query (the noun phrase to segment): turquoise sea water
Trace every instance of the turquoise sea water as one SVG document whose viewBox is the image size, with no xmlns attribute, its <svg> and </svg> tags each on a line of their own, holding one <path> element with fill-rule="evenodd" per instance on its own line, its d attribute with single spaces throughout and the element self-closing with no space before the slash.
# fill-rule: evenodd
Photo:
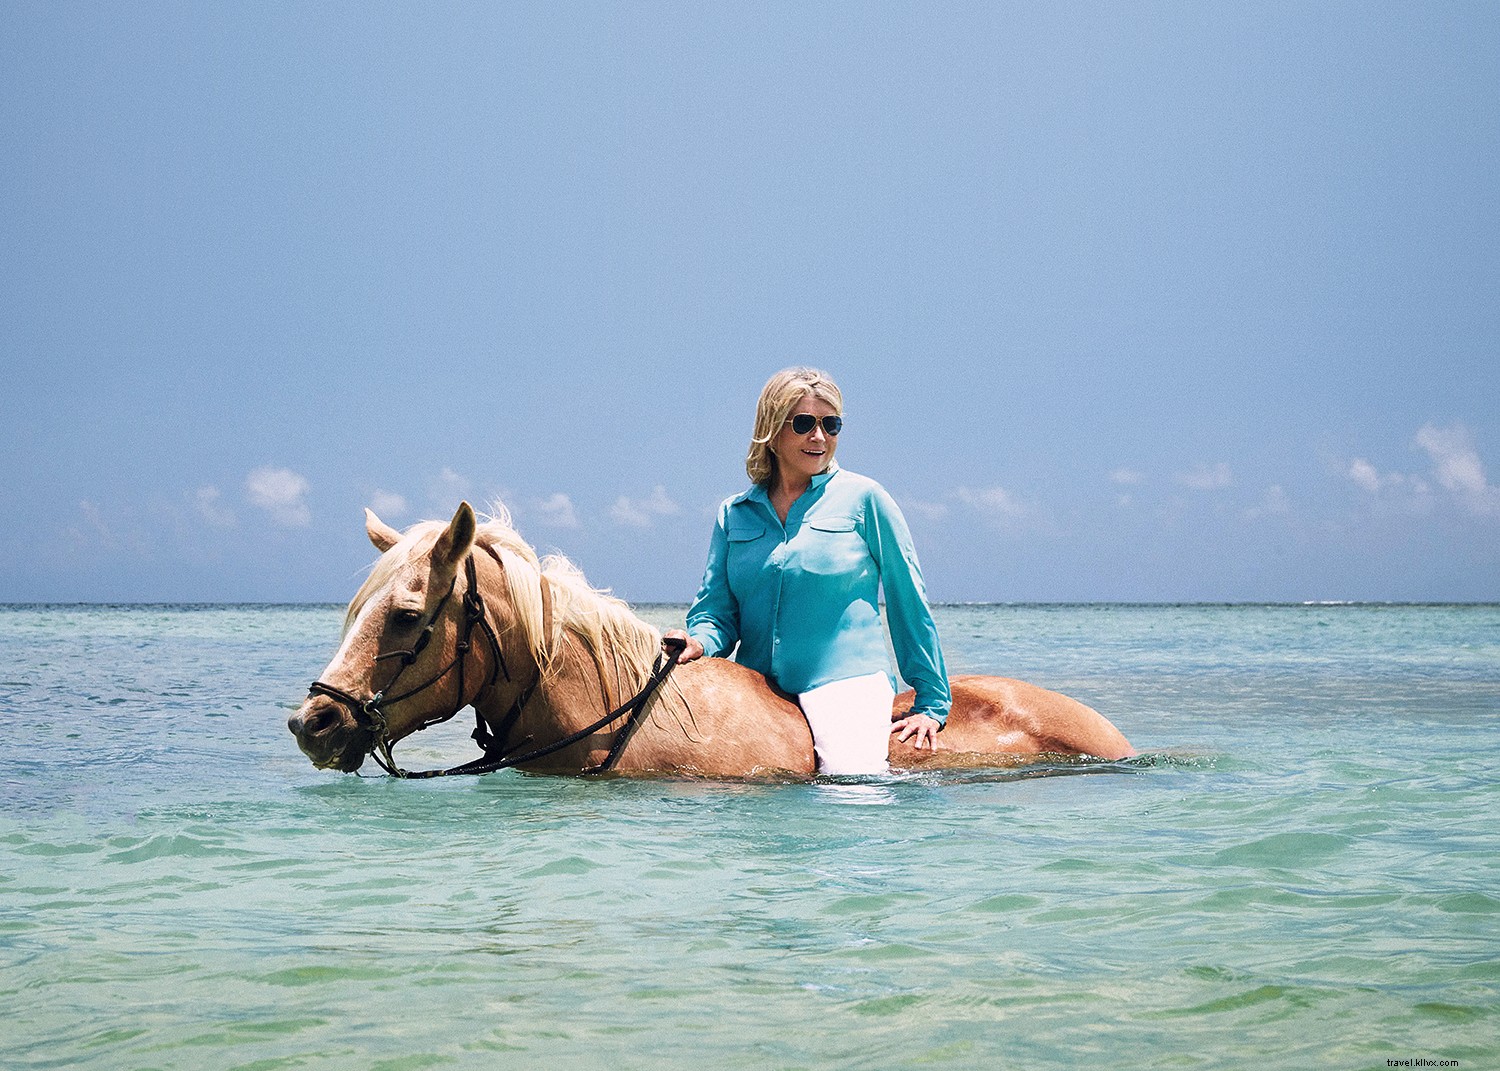
<svg viewBox="0 0 1500 1071">
<path fill-rule="evenodd" d="M 407 782 L 313 771 L 283 724 L 336 646 L 341 607 L 0 607 L 0 1068 L 33 1068 L 970 1068 L 1386 1068 L 1388 1060 L 1457 1061 L 1462 1068 L 1500 1067 L 1500 606 L 962 606 L 936 610 L 952 671 L 1017 675 L 1075 695 L 1109 715 L 1147 756 L 1128 763 L 914 776 L 873 783 L 748 784 L 540 778 L 510 771 L 482 778 Z M 467 727 L 458 722 L 401 747 L 411 767 L 468 755 Z M 682 607 L 643 610 L 660 627 L 680 622 Z"/>
</svg>

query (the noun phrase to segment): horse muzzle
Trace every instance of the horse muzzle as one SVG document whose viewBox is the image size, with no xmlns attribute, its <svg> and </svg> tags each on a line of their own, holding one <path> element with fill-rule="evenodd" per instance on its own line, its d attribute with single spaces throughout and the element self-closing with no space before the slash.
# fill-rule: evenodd
<svg viewBox="0 0 1500 1071">
<path fill-rule="evenodd" d="M 288 728 L 297 741 L 299 747 L 317 768 L 351 772 L 357 771 L 374 743 L 374 735 L 370 729 L 360 725 L 342 703 L 323 695 L 310 695 L 288 720 Z"/>
</svg>

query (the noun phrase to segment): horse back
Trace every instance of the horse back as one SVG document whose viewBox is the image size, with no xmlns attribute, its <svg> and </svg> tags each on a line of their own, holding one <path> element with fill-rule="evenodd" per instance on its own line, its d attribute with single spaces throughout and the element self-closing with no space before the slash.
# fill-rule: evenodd
<svg viewBox="0 0 1500 1071">
<path fill-rule="evenodd" d="M 1136 752 L 1114 725 L 1089 706 L 1067 696 L 1024 681 L 1001 677 L 972 675 L 950 678 L 953 705 L 946 727 L 938 736 L 939 750 L 988 756 L 1054 754 L 1087 755 L 1108 759 L 1126 758 Z M 930 764 L 935 757 L 931 752 L 917 749 L 891 738 L 891 764 L 900 767 Z M 904 717 L 913 704 L 914 693 L 909 691 L 897 696 L 893 708 L 893 718 Z"/>
<path fill-rule="evenodd" d="M 677 667 L 667 685 L 680 689 L 687 709 L 678 711 L 675 704 L 655 704 L 648 731 L 642 731 L 627 748 L 618 767 L 622 771 L 688 770 L 706 776 L 747 776 L 777 773 L 810 776 L 813 771 L 813 750 L 810 729 L 794 699 L 771 685 L 763 675 L 729 660 L 705 658 Z"/>
</svg>

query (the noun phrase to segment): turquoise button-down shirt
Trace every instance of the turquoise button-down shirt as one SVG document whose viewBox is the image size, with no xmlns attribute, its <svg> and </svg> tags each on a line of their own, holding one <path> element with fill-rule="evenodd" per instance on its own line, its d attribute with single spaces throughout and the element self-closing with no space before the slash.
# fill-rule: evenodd
<svg viewBox="0 0 1500 1071">
<path fill-rule="evenodd" d="M 785 524 L 778 517 L 763 486 L 757 485 L 721 504 L 701 588 L 686 618 L 688 635 L 702 643 L 706 656 L 726 656 L 739 645 L 735 660 L 765 675 L 786 692 L 801 693 L 834 681 L 890 669 L 877 599 L 883 585 L 892 645 L 900 672 L 916 691 L 912 713 L 926 714 L 945 724 L 951 701 L 946 669 L 916 555 L 904 517 L 890 495 L 874 480 L 835 467 L 813 478 L 810 488 L 791 506 Z"/>
</svg>

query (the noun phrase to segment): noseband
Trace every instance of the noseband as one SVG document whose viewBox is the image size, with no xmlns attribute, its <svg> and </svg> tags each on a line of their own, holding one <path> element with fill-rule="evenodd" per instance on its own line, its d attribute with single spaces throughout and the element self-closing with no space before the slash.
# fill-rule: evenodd
<svg viewBox="0 0 1500 1071">
<path fill-rule="evenodd" d="M 330 697 L 349 710 L 357 725 L 372 735 L 371 756 L 390 776 L 407 779 L 486 773 L 527 763 L 560 750 L 595 733 L 627 712 L 629 717 L 603 762 L 585 772 L 602 773 L 611 770 L 638 726 L 648 701 L 670 673 L 686 643 L 671 637 L 662 641 L 667 650 L 659 657 L 645 686 L 633 698 L 584 728 L 553 743 L 524 754 L 516 754 L 530 739 L 508 749 L 508 736 L 539 683 L 541 675 L 521 692 L 493 735 L 476 708 L 476 727 L 472 735 L 485 753 L 478 759 L 444 770 L 406 771 L 396 764 L 384 707 L 401 702 L 435 686 L 456 668 L 458 672 L 458 705 L 453 712 L 424 720 L 416 731 L 446 722 L 456 716 L 465 704 L 465 666 L 475 626 L 481 627 L 496 657 L 487 683 L 476 696 L 495 684 L 502 672 L 507 682 L 512 679 L 478 587 L 476 568 L 472 551 L 465 559 L 467 588 L 463 595 L 464 621 L 453 659 L 440 672 L 422 684 L 394 696 L 385 695 L 427 647 L 439 619 L 456 586 L 456 576 L 410 650 L 376 655 L 375 662 L 400 657 L 403 664 L 387 686 L 366 700 L 320 680 L 311 683 L 308 694 Z"/>
<path fill-rule="evenodd" d="M 482 628 L 495 656 L 489 679 L 481 691 L 493 686 L 502 673 L 508 682 L 511 678 L 498 639 L 488 619 L 482 596 L 479 591 L 473 553 L 465 558 L 467 589 L 463 595 L 464 621 L 453 659 L 442 670 L 422 684 L 393 696 L 386 695 L 429 644 L 434 630 L 456 586 L 456 579 L 439 602 L 422 631 L 409 650 L 388 652 L 374 657 L 376 663 L 392 658 L 401 658 L 402 664 L 396 675 L 385 688 L 365 700 L 321 680 L 315 681 L 309 686 L 309 696 L 321 695 L 334 699 L 348 709 L 359 727 L 371 733 L 373 738 L 371 753 L 379 765 L 394 777 L 409 776 L 396 766 L 384 707 L 404 701 L 433 687 L 457 668 L 458 686 L 458 705 L 452 713 L 428 719 L 417 727 L 418 731 L 451 720 L 465 705 L 465 667 L 476 625 Z M 485 747 L 489 741 L 489 733 L 476 713 L 477 727 L 474 736 Z M 529 688 L 520 702 L 529 697 Z"/>
</svg>

